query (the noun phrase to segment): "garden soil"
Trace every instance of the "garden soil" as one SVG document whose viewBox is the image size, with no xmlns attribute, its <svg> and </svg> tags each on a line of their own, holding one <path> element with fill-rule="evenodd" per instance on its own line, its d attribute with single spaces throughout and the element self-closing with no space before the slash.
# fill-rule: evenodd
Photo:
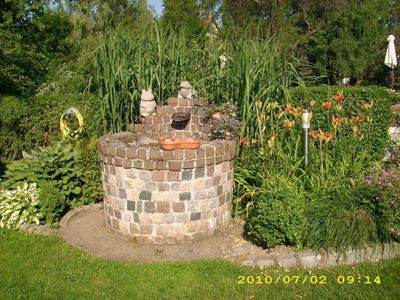
<svg viewBox="0 0 400 300">
<path fill-rule="evenodd" d="M 103 210 L 97 206 L 82 210 L 76 213 L 65 222 L 57 234 L 65 239 L 68 243 L 79 248 L 92 255 L 103 258 L 122 261 L 139 263 L 158 262 L 170 262 L 189 261 L 199 259 L 207 259 L 222 258 L 234 261 L 240 261 L 249 255 L 254 255 L 271 252 L 256 246 L 243 237 L 243 223 L 234 222 L 230 225 L 221 228 L 213 234 L 209 236 L 200 238 L 190 243 L 174 245 L 141 244 L 134 241 L 127 241 L 115 235 L 109 227 L 105 224 Z M 280 254 L 290 252 L 290 249 L 285 247 L 278 247 L 273 249 L 273 253 Z"/>
</svg>

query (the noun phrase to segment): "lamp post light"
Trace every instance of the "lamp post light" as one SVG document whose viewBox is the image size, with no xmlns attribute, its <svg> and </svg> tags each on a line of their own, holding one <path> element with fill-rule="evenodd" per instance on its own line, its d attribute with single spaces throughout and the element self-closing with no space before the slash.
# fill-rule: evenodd
<svg viewBox="0 0 400 300">
<path fill-rule="evenodd" d="M 304 111 L 302 115 L 303 124 L 302 129 L 303 127 L 303 154 L 304 158 L 303 165 L 304 168 L 308 166 L 309 160 L 309 134 L 308 136 L 310 125 L 310 114 L 308 111 Z"/>
</svg>

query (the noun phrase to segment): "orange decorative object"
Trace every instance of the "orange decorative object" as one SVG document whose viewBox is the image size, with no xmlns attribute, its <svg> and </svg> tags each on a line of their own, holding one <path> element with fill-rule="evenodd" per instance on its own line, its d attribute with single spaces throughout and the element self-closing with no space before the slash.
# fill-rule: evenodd
<svg viewBox="0 0 400 300">
<path fill-rule="evenodd" d="M 344 97 L 343 91 L 338 91 L 338 92 L 334 97 L 333 95 L 334 100 L 339 101 L 337 102 L 341 102 L 345 100 L 345 95 Z"/>
<path fill-rule="evenodd" d="M 198 149 L 201 143 L 201 140 L 192 138 L 182 138 L 180 139 L 175 137 L 171 138 L 160 137 L 160 140 L 161 148 L 165 150 L 184 149 Z"/>
</svg>

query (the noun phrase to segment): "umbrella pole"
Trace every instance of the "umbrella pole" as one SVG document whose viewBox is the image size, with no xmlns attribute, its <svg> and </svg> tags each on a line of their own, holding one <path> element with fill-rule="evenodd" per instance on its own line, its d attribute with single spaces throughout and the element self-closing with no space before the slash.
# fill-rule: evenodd
<svg viewBox="0 0 400 300">
<path fill-rule="evenodd" d="M 390 72 L 391 78 L 391 90 L 395 89 L 394 88 L 394 69 L 393 66 Z"/>
</svg>

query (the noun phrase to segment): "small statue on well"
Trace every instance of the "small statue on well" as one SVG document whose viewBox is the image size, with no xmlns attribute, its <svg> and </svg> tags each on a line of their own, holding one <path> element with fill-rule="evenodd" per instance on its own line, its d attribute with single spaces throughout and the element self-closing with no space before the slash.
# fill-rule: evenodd
<svg viewBox="0 0 400 300">
<path fill-rule="evenodd" d="M 146 117 L 152 115 L 152 114 L 155 110 L 156 106 L 156 101 L 154 100 L 155 98 L 151 90 L 151 89 L 147 90 L 142 90 L 141 96 L 140 107 L 140 116 L 142 117 Z"/>
<path fill-rule="evenodd" d="M 191 99 L 196 98 L 197 94 L 197 93 L 188 81 L 182 81 L 179 87 L 178 99 L 179 98 Z"/>
</svg>

